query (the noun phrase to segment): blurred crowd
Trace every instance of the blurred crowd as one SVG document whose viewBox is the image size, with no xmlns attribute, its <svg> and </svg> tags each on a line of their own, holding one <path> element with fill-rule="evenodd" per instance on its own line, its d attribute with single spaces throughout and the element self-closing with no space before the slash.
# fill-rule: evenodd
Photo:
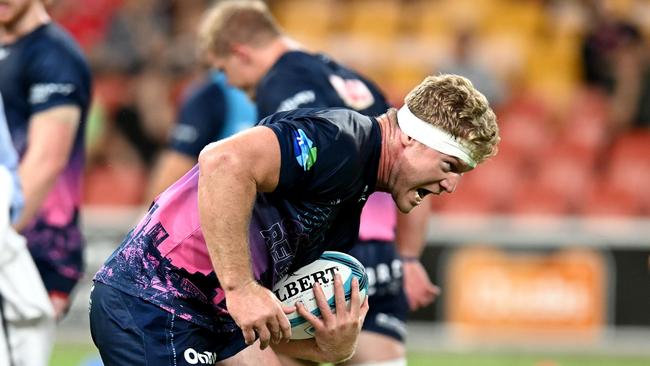
<svg viewBox="0 0 650 366">
<path fill-rule="evenodd" d="M 449 72 L 467 76 L 484 92 L 497 111 L 502 131 L 501 154 L 463 181 L 452 199 L 435 200 L 438 211 L 457 213 L 603 215 L 649 216 L 650 210 L 650 86 L 649 40 L 650 32 L 650 0 L 273 0 L 268 3 L 286 31 L 318 51 L 324 51 L 378 81 L 395 106 L 400 106 L 406 89 L 430 73 Z M 82 7 L 76 0 L 57 0 L 52 3 L 51 14 L 80 42 L 91 63 L 95 77 L 94 102 L 87 130 L 87 160 L 84 203 L 95 205 L 139 205 L 143 203 L 149 173 L 174 124 L 178 105 L 202 70 L 194 35 L 203 11 L 212 3 L 207 0 L 85 0 Z"/>
</svg>

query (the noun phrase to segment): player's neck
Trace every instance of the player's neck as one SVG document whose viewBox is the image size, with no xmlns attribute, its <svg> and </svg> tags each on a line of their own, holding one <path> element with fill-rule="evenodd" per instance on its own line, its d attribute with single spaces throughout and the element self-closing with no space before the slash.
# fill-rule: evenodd
<svg viewBox="0 0 650 366">
<path fill-rule="evenodd" d="M 44 7 L 35 5 L 25 10 L 25 11 L 22 15 L 18 16 L 16 20 L 10 23 L 2 25 L 0 28 L 0 43 L 7 44 L 13 43 L 22 37 L 30 33 L 38 27 L 51 21 L 51 20 Z"/>
<path fill-rule="evenodd" d="M 264 67 L 265 65 L 265 73 L 268 72 L 283 55 L 288 52 L 302 49 L 302 46 L 298 42 L 288 37 L 282 36 L 275 39 L 271 42 L 262 51 L 264 54 L 262 58 L 266 61 Z"/>
<path fill-rule="evenodd" d="M 376 118 L 381 129 L 381 149 L 379 165 L 377 175 L 376 189 L 382 191 L 388 192 L 390 187 L 391 168 L 396 160 L 394 144 L 399 141 L 399 135 L 400 131 L 397 125 L 395 118 L 396 118 L 393 112 L 388 112 Z"/>
</svg>

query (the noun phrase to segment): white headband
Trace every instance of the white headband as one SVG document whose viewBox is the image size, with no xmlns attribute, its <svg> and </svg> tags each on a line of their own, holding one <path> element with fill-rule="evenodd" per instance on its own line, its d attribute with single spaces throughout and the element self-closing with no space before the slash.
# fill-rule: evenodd
<svg viewBox="0 0 650 366">
<path fill-rule="evenodd" d="M 420 119 L 411 112 L 406 104 L 398 110 L 397 115 L 398 124 L 400 128 L 406 135 L 427 146 L 442 153 L 458 158 L 474 169 L 476 162 L 471 156 L 471 151 L 460 143 L 462 140 L 435 126 Z"/>
</svg>

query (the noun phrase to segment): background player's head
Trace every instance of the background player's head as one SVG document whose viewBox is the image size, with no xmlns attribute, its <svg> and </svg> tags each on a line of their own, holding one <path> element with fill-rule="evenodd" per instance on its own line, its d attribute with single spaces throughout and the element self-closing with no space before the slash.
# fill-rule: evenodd
<svg viewBox="0 0 650 366">
<path fill-rule="evenodd" d="M 208 58 L 213 66 L 225 72 L 231 84 L 248 91 L 254 88 L 278 57 L 269 54 L 269 49 L 275 41 L 282 37 L 282 33 L 267 6 L 261 1 L 237 0 L 220 1 L 206 13 L 199 30 L 199 38 L 202 51 L 206 53 Z"/>
<path fill-rule="evenodd" d="M 21 22 L 30 21 L 49 20 L 45 8 L 45 2 L 41 0 L 0 0 L 0 27 L 7 29 L 10 29 L 19 27 Z"/>
<path fill-rule="evenodd" d="M 465 78 L 454 75 L 428 76 L 405 97 L 405 105 L 397 112 L 389 111 L 389 118 L 396 119 L 400 130 L 400 145 L 401 153 L 395 158 L 388 181 L 388 188 L 401 211 L 406 212 L 419 204 L 428 193 L 439 194 L 445 192 L 451 193 L 455 190 L 462 174 L 496 153 L 499 136 L 495 115 L 484 96 L 474 88 L 470 81 Z"/>
</svg>

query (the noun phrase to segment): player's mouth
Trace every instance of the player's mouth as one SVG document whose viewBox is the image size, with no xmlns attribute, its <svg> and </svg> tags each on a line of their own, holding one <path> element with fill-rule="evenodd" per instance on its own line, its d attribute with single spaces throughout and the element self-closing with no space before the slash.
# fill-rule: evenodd
<svg viewBox="0 0 650 366">
<path fill-rule="evenodd" d="M 422 201 L 424 198 L 424 197 L 433 192 L 423 188 L 418 188 L 420 189 L 416 189 L 415 194 L 416 192 L 416 204 L 419 205 Z"/>
</svg>

